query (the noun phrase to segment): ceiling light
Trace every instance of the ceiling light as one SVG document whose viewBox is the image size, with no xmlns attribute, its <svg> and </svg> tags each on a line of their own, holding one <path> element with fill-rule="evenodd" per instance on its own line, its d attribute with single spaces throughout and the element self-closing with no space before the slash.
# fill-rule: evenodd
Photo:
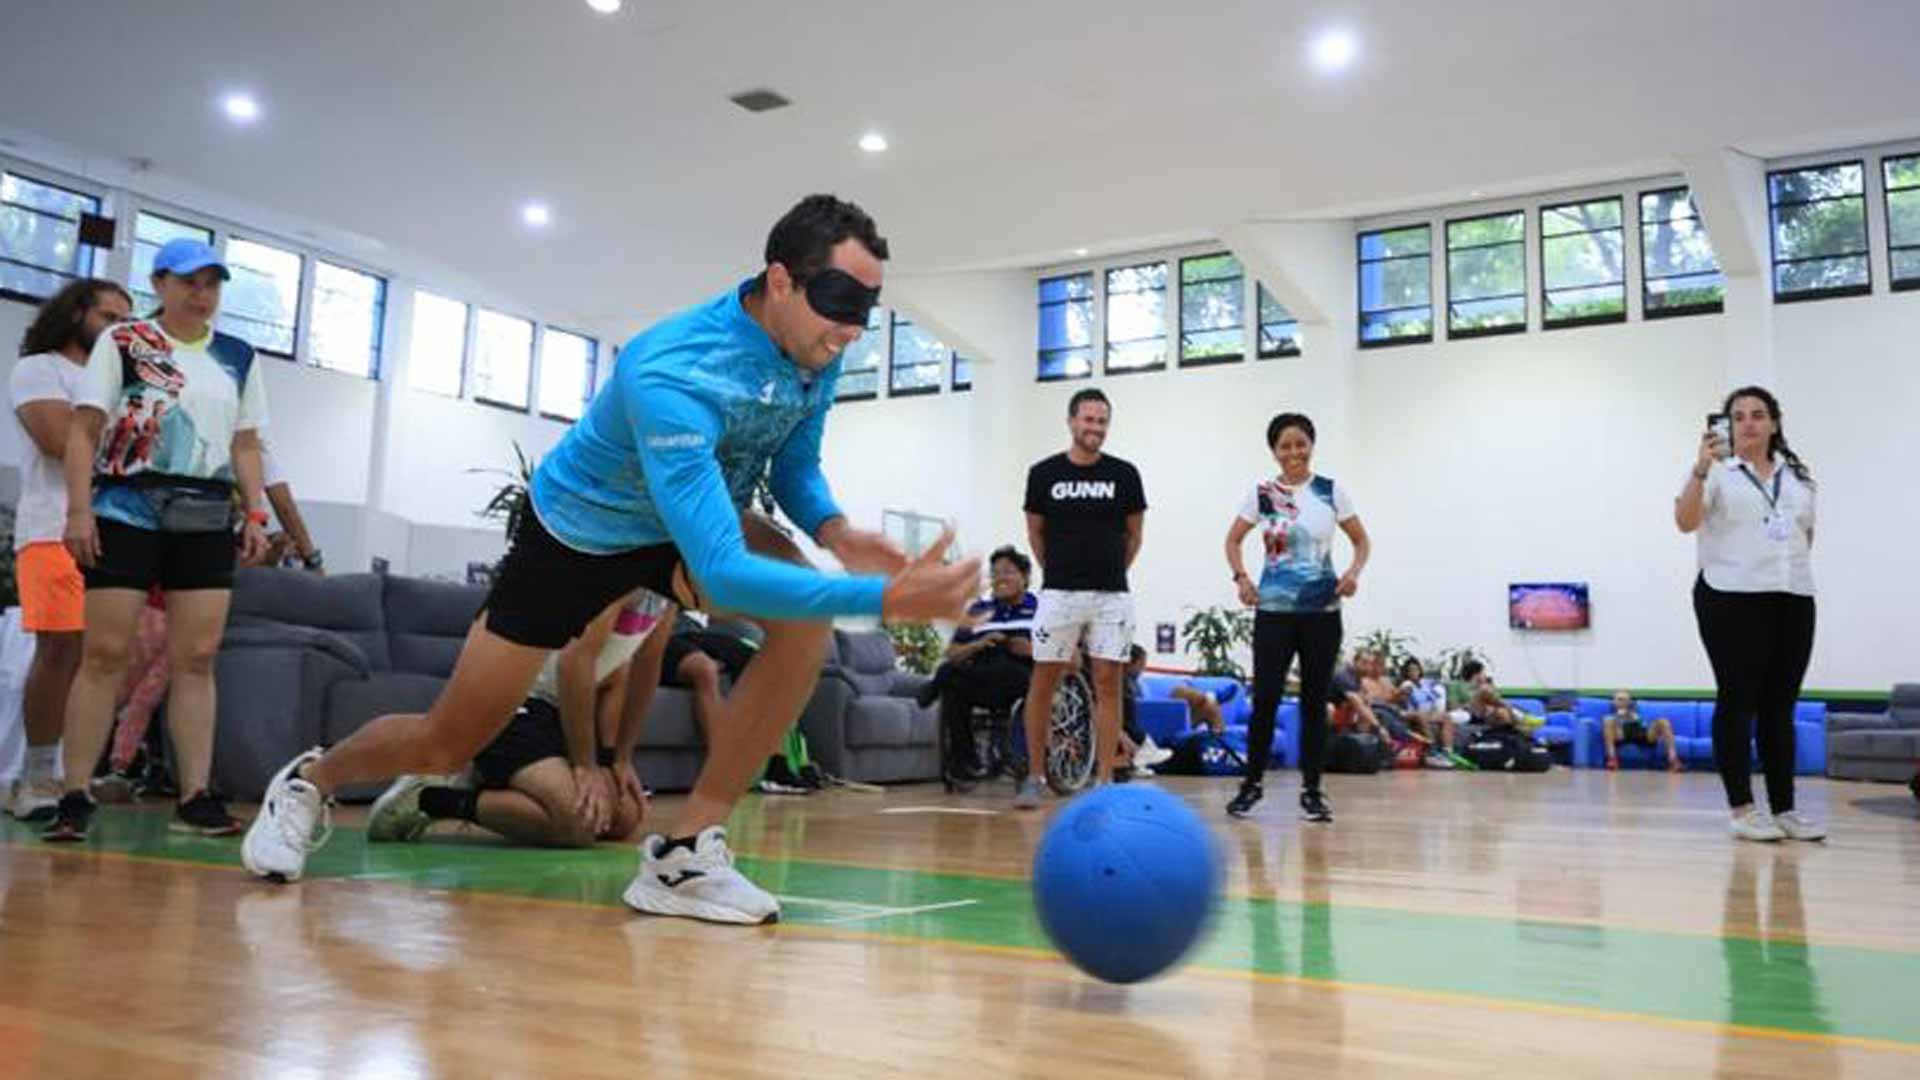
<svg viewBox="0 0 1920 1080">
<path fill-rule="evenodd" d="M 1090 249 L 1083 247 L 1074 249 L 1074 255 L 1077 257 L 1087 257 L 1090 253 Z"/>
<path fill-rule="evenodd" d="M 602 14 L 613 14 L 618 12 L 622 5 L 622 0 L 587 0 L 588 7 Z"/>
<path fill-rule="evenodd" d="M 1358 41 L 1351 32 L 1343 29 L 1332 29 L 1321 33 L 1313 39 L 1310 45 L 1310 55 L 1314 66 L 1322 72 L 1331 73 L 1346 69 L 1356 58 L 1358 51 Z"/>
<path fill-rule="evenodd" d="M 222 100 L 222 107 L 227 116 L 236 123 L 250 123 L 258 118 L 261 110 L 257 101 L 246 93 L 231 93 Z"/>
<path fill-rule="evenodd" d="M 543 228 L 551 223 L 551 211 L 544 203 L 536 202 L 530 202 L 523 207 L 521 214 L 524 223 L 530 227 Z"/>
<path fill-rule="evenodd" d="M 885 137 L 876 132 L 870 132 L 863 135 L 858 142 L 859 148 L 868 153 L 879 153 L 888 149 L 888 142 Z"/>
</svg>

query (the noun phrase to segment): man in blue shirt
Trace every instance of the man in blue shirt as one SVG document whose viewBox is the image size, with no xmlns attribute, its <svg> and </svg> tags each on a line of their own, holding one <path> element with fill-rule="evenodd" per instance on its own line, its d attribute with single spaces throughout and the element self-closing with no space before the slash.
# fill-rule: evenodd
<svg viewBox="0 0 1920 1080">
<path fill-rule="evenodd" d="M 1032 623 L 1038 600 L 1028 589 L 1031 561 L 1010 545 L 995 550 L 989 558 L 991 594 L 971 605 L 951 638 L 942 663 L 917 698 L 923 707 L 940 700 L 944 771 L 950 788 L 980 779 L 980 765 L 972 734 L 972 709 L 1008 709 L 1025 694 L 1032 674 Z"/>
<path fill-rule="evenodd" d="M 745 284 L 652 326 L 623 347 L 612 378 L 532 476 L 530 500 L 449 681 L 427 714 L 382 716 L 329 750 L 304 752 L 276 775 L 243 845 L 243 863 L 258 876 L 290 881 L 300 877 L 334 790 L 346 783 L 458 770 L 508 722 L 545 660 L 607 608 L 642 588 L 673 598 L 684 607 L 735 612 L 765 621 L 766 643 L 716 718 L 716 739 L 674 831 L 645 840 L 640 872 L 624 896 L 639 911 L 738 923 L 772 922 L 779 904 L 733 868 L 722 823 L 798 714 L 819 676 L 832 616 L 854 614 L 906 621 L 958 617 L 978 579 L 978 559 L 941 565 L 952 532 L 911 562 L 883 535 L 852 529 L 833 499 L 818 462 L 825 418 L 840 371 L 839 355 L 862 331 L 880 292 L 887 244 L 863 210 L 827 195 L 802 200 L 773 227 L 765 248 L 765 270 Z M 743 511 L 763 474 L 786 515 L 850 571 L 845 576 L 817 572 L 770 522 Z M 583 806 L 610 797 L 596 760 L 574 761 Z M 639 787 L 629 764 L 608 761 L 624 786 Z"/>
</svg>

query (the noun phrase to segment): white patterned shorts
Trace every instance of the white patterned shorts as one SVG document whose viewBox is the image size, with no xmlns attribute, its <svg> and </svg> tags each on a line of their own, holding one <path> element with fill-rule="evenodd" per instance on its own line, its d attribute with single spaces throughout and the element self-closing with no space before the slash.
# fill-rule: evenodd
<svg viewBox="0 0 1920 1080">
<path fill-rule="evenodd" d="M 1043 589 L 1040 593 L 1032 631 L 1034 661 L 1042 663 L 1064 663 L 1072 661 L 1075 647 L 1084 643 L 1087 652 L 1096 659 L 1125 662 L 1129 657 L 1134 631 L 1134 604 L 1129 592 L 1117 592 Z"/>
</svg>

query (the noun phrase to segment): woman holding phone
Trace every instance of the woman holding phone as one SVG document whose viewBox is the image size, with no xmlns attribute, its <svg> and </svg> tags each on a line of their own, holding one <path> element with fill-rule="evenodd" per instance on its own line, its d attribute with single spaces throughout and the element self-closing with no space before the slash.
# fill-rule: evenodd
<svg viewBox="0 0 1920 1080">
<path fill-rule="evenodd" d="M 1766 389 L 1748 385 L 1728 395 L 1721 414 L 1712 414 L 1691 470 L 1676 501 L 1675 520 L 1681 532 L 1696 534 L 1699 570 L 1692 594 L 1698 627 L 1714 673 L 1717 691 L 1712 732 L 1716 762 L 1730 803 L 1732 835 L 1750 841 L 1819 840 L 1827 835 L 1824 826 L 1794 806 L 1795 739 L 1793 714 L 1811 652 L 1816 620 L 1810 557 L 1816 514 L 1816 489 L 1808 467 L 1786 443 L 1778 400 Z M 1768 809 L 1754 804 L 1749 751 L 1756 738 L 1767 785 Z"/>
</svg>

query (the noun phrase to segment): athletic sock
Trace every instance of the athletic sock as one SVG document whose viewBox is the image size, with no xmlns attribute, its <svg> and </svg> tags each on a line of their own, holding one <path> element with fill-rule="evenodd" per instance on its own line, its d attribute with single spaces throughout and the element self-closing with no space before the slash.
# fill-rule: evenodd
<svg viewBox="0 0 1920 1080">
<path fill-rule="evenodd" d="M 428 786 L 421 790 L 418 801 L 419 809 L 431 819 L 473 821 L 477 812 L 478 789 Z"/>
<path fill-rule="evenodd" d="M 43 746 L 28 746 L 26 753 L 26 776 L 29 781 L 38 780 L 53 780 L 59 772 L 61 748 L 58 742 Z"/>
</svg>

